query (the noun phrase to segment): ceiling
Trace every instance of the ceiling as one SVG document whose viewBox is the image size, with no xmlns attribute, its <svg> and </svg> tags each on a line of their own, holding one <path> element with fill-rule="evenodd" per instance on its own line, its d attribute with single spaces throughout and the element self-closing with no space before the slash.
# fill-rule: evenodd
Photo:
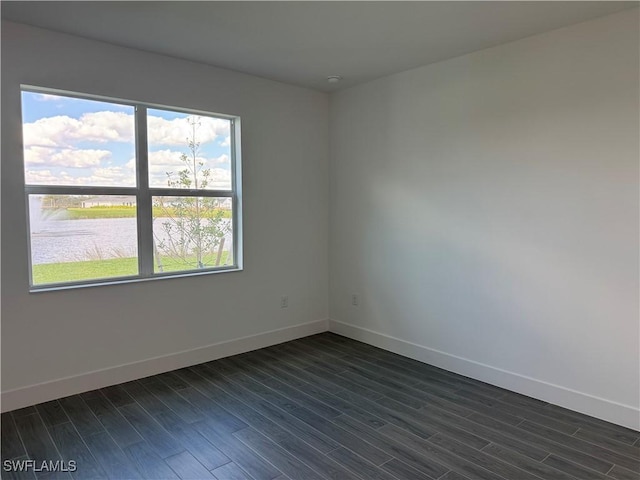
<svg viewBox="0 0 640 480">
<path fill-rule="evenodd" d="M 187 59 L 324 91 L 333 91 L 391 74 L 637 6 L 639 2 L 590 1 L 520 2 L 455 2 L 263 2 L 212 2 L 164 1 L 66 2 L 2 1 L 2 18 L 125 46 Z M 326 81 L 328 75 L 340 75 L 344 79 L 335 85 Z"/>
</svg>

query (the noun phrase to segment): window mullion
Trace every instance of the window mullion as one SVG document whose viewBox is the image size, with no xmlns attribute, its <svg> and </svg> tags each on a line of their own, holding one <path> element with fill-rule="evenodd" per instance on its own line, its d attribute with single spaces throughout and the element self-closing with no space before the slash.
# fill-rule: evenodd
<svg viewBox="0 0 640 480">
<path fill-rule="evenodd" d="M 137 222 L 138 244 L 138 261 L 139 275 L 143 277 L 148 277 L 153 275 L 153 234 L 152 201 L 149 186 L 148 148 L 147 129 L 147 110 L 145 106 L 137 105 L 135 111 L 136 153 L 137 166 L 136 164 L 138 190 L 137 195 Z"/>
<path fill-rule="evenodd" d="M 121 187 L 99 186 L 72 186 L 42 185 L 33 184 L 25 186 L 25 193 L 32 195 L 117 195 L 132 196 L 136 195 L 137 189 L 134 187 Z"/>
</svg>

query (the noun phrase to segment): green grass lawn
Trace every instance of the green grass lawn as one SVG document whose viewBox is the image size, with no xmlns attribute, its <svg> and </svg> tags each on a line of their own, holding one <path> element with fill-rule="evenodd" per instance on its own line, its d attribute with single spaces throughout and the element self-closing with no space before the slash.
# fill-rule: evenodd
<svg viewBox="0 0 640 480">
<path fill-rule="evenodd" d="M 136 207 L 126 207 L 103 207 L 81 208 L 66 208 L 66 215 L 62 218 L 69 219 L 85 219 L 108 218 L 130 218 L 136 216 Z"/>
<path fill-rule="evenodd" d="M 131 258 L 120 258 L 104 260 L 98 260 L 71 262 L 56 263 L 33 265 L 33 284 L 35 285 L 76 281 L 136 275 L 138 272 L 137 258 L 133 257 Z"/>
<path fill-rule="evenodd" d="M 136 207 L 118 206 L 120 207 L 102 207 L 80 208 L 71 207 L 64 210 L 67 213 L 59 218 L 68 219 L 90 219 L 113 218 L 131 218 L 136 216 Z M 153 214 L 155 218 L 163 217 L 172 214 L 171 209 L 162 209 L 154 206 L 153 210 Z M 231 210 L 224 210 L 222 217 L 225 218 L 231 218 Z"/>
<path fill-rule="evenodd" d="M 138 265 L 136 257 L 57 263 L 33 265 L 33 284 L 38 285 L 110 278 L 138 275 Z M 162 256 L 163 272 L 172 272 L 195 269 L 195 258 L 187 264 L 181 260 Z M 211 255 L 204 258 L 205 266 L 214 267 L 216 255 Z M 220 265 L 224 265 L 227 259 L 228 252 L 223 252 Z M 159 273 L 155 265 L 156 273 Z"/>
</svg>

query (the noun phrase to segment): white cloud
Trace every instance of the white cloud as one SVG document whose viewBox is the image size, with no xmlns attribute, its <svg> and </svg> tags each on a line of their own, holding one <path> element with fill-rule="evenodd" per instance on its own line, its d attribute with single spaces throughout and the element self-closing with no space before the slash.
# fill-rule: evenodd
<svg viewBox="0 0 640 480">
<path fill-rule="evenodd" d="M 150 167 L 159 166 L 163 166 L 172 167 L 178 169 L 184 168 L 184 164 L 181 160 L 182 152 L 165 149 L 165 150 L 154 151 L 149 153 L 149 161 Z"/>
<path fill-rule="evenodd" d="M 25 147 L 34 146 L 70 147 L 80 142 L 94 142 L 98 143 L 115 142 L 134 142 L 134 116 L 121 112 L 101 111 L 84 114 L 78 119 L 63 115 L 47 117 L 23 125 L 23 139 Z M 188 141 L 193 135 L 193 129 L 187 117 L 169 120 L 149 115 L 148 120 L 148 140 L 151 145 L 186 145 Z M 196 140 L 202 144 L 212 141 L 223 136 L 222 146 L 228 146 L 230 121 L 217 118 L 196 116 L 199 124 L 196 128 Z"/>
<path fill-rule="evenodd" d="M 103 143 L 111 141 L 118 142 L 133 142 L 134 130 L 134 121 L 133 116 L 122 112 L 114 112 L 104 111 L 83 114 L 78 120 L 64 115 L 42 118 L 31 123 L 23 124 L 23 140 L 25 147 L 34 146 L 47 146 L 70 147 L 81 141 Z"/>
<path fill-rule="evenodd" d="M 25 176 L 27 184 L 70 185 L 101 186 L 135 186 L 135 159 L 131 158 L 126 164 L 119 166 L 97 166 L 91 169 L 89 175 L 79 176 L 70 174 L 66 171 L 54 167 L 74 167 L 74 165 L 52 164 L 43 164 L 33 163 L 27 166 Z M 165 150 L 159 152 L 151 152 L 150 157 L 150 186 L 155 187 L 167 187 L 168 172 L 175 174 L 186 167 L 180 160 L 180 152 Z M 224 155 L 218 158 L 206 159 L 202 158 L 205 164 L 203 168 L 210 168 L 210 173 L 208 189 L 229 189 L 231 185 L 231 171 L 227 168 L 222 168 L 218 165 L 224 165 Z"/>
<path fill-rule="evenodd" d="M 34 146 L 60 146 L 64 144 L 65 132 L 73 128 L 77 127 L 78 121 L 67 116 L 54 116 L 40 119 L 32 123 L 27 123 L 23 125 L 23 140 L 25 147 Z"/>
<path fill-rule="evenodd" d="M 24 153 L 25 163 L 27 167 L 38 165 L 50 167 L 56 166 L 61 167 L 86 168 L 99 166 L 101 162 L 111 157 L 111 152 L 105 150 L 83 149 L 56 149 L 34 146 L 27 147 Z"/>
<path fill-rule="evenodd" d="M 48 94 L 35 94 L 35 99 L 39 101 L 58 101 L 62 99 L 62 97 L 56 95 Z"/>
<path fill-rule="evenodd" d="M 150 186 L 155 187 L 167 187 L 168 173 L 176 174 L 188 167 L 180 160 L 181 152 L 169 150 L 162 150 L 149 153 Z M 229 164 L 229 158 L 226 154 L 216 158 L 210 158 L 198 157 L 196 161 L 204 163 L 202 169 L 210 169 L 209 189 L 225 189 L 230 188 L 231 182 L 230 169 L 220 168 L 219 165 Z M 133 164 L 133 159 L 129 163 Z"/>
<path fill-rule="evenodd" d="M 135 161 L 132 159 L 124 165 L 114 166 L 104 166 L 99 163 L 94 166 L 90 166 L 89 174 L 77 175 L 78 169 L 72 174 L 60 167 L 74 167 L 74 165 L 50 164 L 42 164 L 28 165 L 25 174 L 26 184 L 68 185 L 101 186 L 130 186 L 132 187 L 136 185 L 135 169 Z"/>
<path fill-rule="evenodd" d="M 210 161 L 214 164 L 222 165 L 223 164 L 229 164 L 230 166 L 230 157 L 227 155 L 225 154 L 221 155 L 221 156 L 211 160 Z"/>
<path fill-rule="evenodd" d="M 222 142 L 221 141 L 220 146 L 224 147 L 228 147 L 231 145 L 230 140 L 230 136 L 226 136 Z"/>
<path fill-rule="evenodd" d="M 75 178 L 67 174 L 63 176 L 58 173 L 54 174 L 50 170 L 47 169 L 43 170 L 26 170 L 25 175 L 25 180 L 27 184 L 43 184 L 54 185 L 59 184 L 72 185 L 76 184 Z"/>
<path fill-rule="evenodd" d="M 53 171 L 49 169 L 27 169 L 25 173 L 25 179 L 27 184 L 45 185 L 72 185 L 95 186 L 135 186 L 135 177 L 132 171 L 124 167 L 108 167 L 93 169 L 90 175 L 82 176 L 71 175 L 65 171 Z"/>
<path fill-rule="evenodd" d="M 107 167 L 94 169 L 89 179 L 92 184 L 114 186 L 135 186 L 136 182 L 134 172 L 125 167 L 117 166 L 112 167 Z"/>
<path fill-rule="evenodd" d="M 150 145 L 186 145 L 189 139 L 193 137 L 193 128 L 187 117 L 168 120 L 159 117 L 150 115 L 148 118 L 148 140 Z M 200 124 L 196 126 L 196 139 L 202 144 L 214 140 L 218 137 L 224 137 L 229 135 L 229 129 L 230 121 L 218 118 L 194 116 Z"/>
<path fill-rule="evenodd" d="M 220 189 L 222 190 L 231 188 L 231 174 L 230 170 L 222 168 L 211 168 L 207 188 L 208 190 L 215 189 Z M 168 187 L 168 179 L 167 170 L 162 168 L 162 166 L 150 166 L 150 186 L 155 187 Z M 176 173 L 182 168 L 177 168 L 171 172 Z"/>
<path fill-rule="evenodd" d="M 211 168 L 211 174 L 209 188 L 216 189 L 227 189 L 231 188 L 231 174 L 230 170 L 218 168 Z"/>
<path fill-rule="evenodd" d="M 109 141 L 124 142 L 133 142 L 135 128 L 134 124 L 133 115 L 129 115 L 123 112 L 114 112 L 105 111 L 83 114 L 80 120 L 82 126 L 76 131 L 72 133 L 72 138 L 76 140 L 87 141 L 105 142 Z"/>
</svg>

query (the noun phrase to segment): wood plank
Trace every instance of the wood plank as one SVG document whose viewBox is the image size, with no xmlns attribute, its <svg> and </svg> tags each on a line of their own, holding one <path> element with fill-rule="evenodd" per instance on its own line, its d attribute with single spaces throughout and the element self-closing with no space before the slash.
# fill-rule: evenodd
<svg viewBox="0 0 640 480">
<path fill-rule="evenodd" d="M 344 447 L 341 447 L 327 454 L 327 456 L 343 466 L 364 480 L 396 480 L 396 477 L 386 472 L 365 459 Z"/>
<path fill-rule="evenodd" d="M 142 479 L 141 475 L 111 438 L 106 431 L 89 436 L 84 439 L 91 452 L 110 479 Z"/>
<path fill-rule="evenodd" d="M 156 452 L 163 459 L 183 451 L 184 447 L 164 429 L 137 404 L 129 404 L 119 408 L 120 411 L 123 415 L 143 437 Z"/>
<path fill-rule="evenodd" d="M 608 476 L 617 480 L 638 480 L 638 476 L 637 473 L 631 471 L 618 466 L 614 466 L 612 470 L 608 472 Z"/>
<path fill-rule="evenodd" d="M 118 407 L 131 404 L 136 402 L 129 396 L 123 388 L 126 384 L 121 385 L 116 385 L 108 387 L 101 389 L 101 393 L 115 406 Z"/>
<path fill-rule="evenodd" d="M 158 479 L 175 480 L 179 479 L 178 475 L 166 464 L 148 444 L 146 441 L 142 441 L 126 446 L 123 451 L 129 461 L 141 474 L 144 479 Z"/>
<path fill-rule="evenodd" d="M 282 474 L 277 468 L 250 449 L 242 442 L 229 433 L 219 432 L 214 424 L 209 423 L 206 419 L 205 421 L 194 424 L 194 426 L 205 438 L 219 449 L 236 464 L 256 480 L 272 480 Z"/>
<path fill-rule="evenodd" d="M 480 424 L 496 430 L 517 440 L 531 445 L 531 448 L 540 448 L 550 452 L 554 452 L 563 457 L 576 463 L 584 465 L 594 470 L 604 473 L 608 472 L 612 468 L 613 464 L 584 453 L 554 442 L 546 438 L 506 424 L 502 423 L 490 418 L 477 414 L 475 414 L 468 418 Z"/>
<path fill-rule="evenodd" d="M 120 447 L 124 448 L 128 446 L 143 441 L 142 437 L 135 429 L 122 415 L 111 402 L 110 402 L 100 393 L 97 395 L 93 395 L 89 397 L 82 397 L 85 402 L 104 428 Z"/>
<path fill-rule="evenodd" d="M 236 432 L 232 435 L 237 438 L 262 456 L 269 459 L 270 462 L 283 473 L 292 478 L 310 480 L 323 480 L 322 476 L 313 470 L 282 448 L 251 428 L 247 428 Z"/>
<path fill-rule="evenodd" d="M 255 371 L 248 374 L 245 373 L 239 376 L 245 377 L 245 376 L 266 387 L 277 392 L 281 395 L 286 397 L 293 402 L 325 418 L 330 419 L 342 414 L 339 411 L 327 405 L 308 394 L 288 385 L 284 382 L 272 376 L 261 376 Z"/>
<path fill-rule="evenodd" d="M 388 425 L 379 430 L 389 438 L 404 446 L 408 449 L 419 452 L 425 457 L 433 462 L 437 462 L 444 470 L 443 474 L 451 470 L 459 471 L 471 477 L 486 480 L 499 480 L 510 477 L 504 477 L 486 468 L 488 466 L 487 462 L 480 462 L 470 461 L 459 455 L 460 451 L 454 451 L 444 448 L 393 425 Z M 465 453 L 469 453 L 474 450 L 458 442 L 457 446 L 464 447 Z M 509 478 L 521 478 L 517 476 Z M 474 457 L 473 460 L 479 460 Z"/>
<path fill-rule="evenodd" d="M 640 451 L 637 447 L 622 443 L 615 440 L 608 436 L 604 436 L 596 433 L 592 430 L 579 429 L 573 436 L 580 439 L 610 450 L 619 454 L 627 456 L 631 458 L 640 458 Z"/>
<path fill-rule="evenodd" d="M 632 444 L 632 439 L 640 440 L 640 432 L 636 430 L 613 424 L 597 418 L 589 416 L 555 405 L 547 404 L 537 412 L 568 422 L 573 420 L 582 428 L 588 429 L 600 434 L 622 442 Z"/>
<path fill-rule="evenodd" d="M 513 451 L 491 443 L 490 445 L 482 449 L 482 451 L 530 473 L 544 479 L 553 480 L 574 480 L 574 477 L 560 471 L 552 468 L 540 462 L 535 461 L 525 456 L 519 454 Z"/>
<path fill-rule="evenodd" d="M 360 439 L 360 442 L 371 445 L 384 452 L 390 457 L 394 457 L 411 467 L 433 478 L 437 478 L 446 473 L 449 469 L 432 457 L 426 456 L 423 449 L 416 450 L 384 434 L 380 430 L 374 430 L 359 422 L 345 415 L 334 420 L 335 423 L 342 427 L 351 434 Z M 391 424 L 382 428 L 390 428 Z M 380 465 L 385 462 L 375 464 Z"/>
<path fill-rule="evenodd" d="M 206 420 L 214 423 L 219 431 L 223 431 L 227 433 L 233 433 L 233 432 L 247 427 L 248 425 L 215 402 L 201 392 L 191 387 L 180 390 L 179 394 L 206 413 Z"/>
<path fill-rule="evenodd" d="M 26 407 L 14 410 L 10 412 L 16 420 L 19 417 L 23 416 L 37 413 L 37 410 L 35 406 L 28 406 Z"/>
<path fill-rule="evenodd" d="M 234 463 L 230 462 L 217 468 L 211 472 L 217 480 L 252 480 L 250 476 Z"/>
<path fill-rule="evenodd" d="M 26 451 L 23 445 L 11 413 L 2 413 L 0 419 L 1 433 L 0 444 L 2 461 L 9 459 L 20 458 L 26 456 Z"/>
<path fill-rule="evenodd" d="M 217 402 L 240 418 L 255 429 L 259 431 L 277 443 L 288 438 L 293 434 L 320 451 L 325 453 L 339 447 L 337 443 L 306 425 L 295 417 L 280 409 L 240 386 L 229 380 L 225 382 L 217 382 L 216 386 L 209 384 L 206 389 L 206 393 Z"/>
<path fill-rule="evenodd" d="M 392 455 L 388 454 L 382 449 L 369 443 L 361 441 L 362 439 L 333 422 L 325 419 L 316 415 L 312 412 L 301 408 L 293 412 L 294 415 L 314 428 L 350 450 L 366 459 L 375 465 L 380 465 L 390 460 Z"/>
<path fill-rule="evenodd" d="M 44 461 L 49 461 L 62 460 L 40 416 L 37 413 L 28 415 L 20 416 L 14 419 L 16 427 L 22 440 L 27 453 L 28 457 L 40 464 Z"/>
<path fill-rule="evenodd" d="M 396 478 L 403 480 L 430 480 L 432 477 L 397 459 L 394 458 L 380 466 L 380 469 L 391 474 Z"/>
<path fill-rule="evenodd" d="M 185 451 L 167 458 L 166 462 L 178 475 L 183 480 L 197 480 L 216 479 L 200 462 L 198 462 L 189 452 Z"/>
<path fill-rule="evenodd" d="M 552 454 L 542 462 L 558 470 L 560 470 L 580 480 L 603 480 L 606 478 L 603 474 L 587 468 L 581 465 Z"/>
<path fill-rule="evenodd" d="M 154 381 L 156 382 L 150 382 L 145 385 L 145 388 L 153 394 L 162 402 L 172 410 L 186 423 L 192 423 L 203 420 L 204 418 L 203 412 L 194 406 L 183 397 L 175 394 L 176 392 L 170 387 L 159 380 Z"/>
<path fill-rule="evenodd" d="M 444 435 L 439 433 L 429 438 L 428 442 L 438 446 L 445 450 L 452 453 L 485 469 L 495 473 L 505 478 L 517 478 L 521 480 L 537 480 L 537 476 L 506 462 L 470 447 Z"/>
<path fill-rule="evenodd" d="M 208 470 L 214 469 L 229 462 L 231 460 L 189 424 L 177 424 L 171 431 L 172 434 L 183 447 L 187 450 Z"/>
<path fill-rule="evenodd" d="M 464 476 L 459 473 L 454 471 L 450 471 L 440 479 L 438 480 L 469 480 L 469 477 Z"/>
<path fill-rule="evenodd" d="M 57 399 L 49 402 L 42 403 L 36 406 L 37 410 L 45 425 L 49 427 L 55 425 L 62 423 L 68 422 L 69 419 L 64 410 Z"/>
<path fill-rule="evenodd" d="M 367 424 L 373 428 L 378 428 L 386 423 L 385 421 L 368 413 L 364 410 L 349 402 L 337 397 L 330 392 L 319 386 L 319 382 L 307 372 L 290 367 L 282 368 L 271 365 L 268 367 L 262 367 L 263 371 L 267 372 L 271 376 L 276 377 L 293 388 L 312 394 L 313 396 L 327 405 L 339 411 L 343 414 L 347 414 Z M 343 388 L 339 388 L 333 392 L 338 394 Z M 318 379 L 325 384 L 332 385 L 328 382 Z M 293 374 L 288 373 L 293 371 Z"/>
<path fill-rule="evenodd" d="M 360 478 L 325 455 L 313 448 L 309 448 L 309 446 L 295 437 L 291 436 L 278 444 L 296 458 L 320 474 L 324 478 L 330 479 L 351 480 L 356 480 Z"/>
<path fill-rule="evenodd" d="M 101 432 L 105 429 L 98 419 L 84 401 L 78 394 L 60 399 L 60 404 L 75 427 L 82 436 Z"/>
<path fill-rule="evenodd" d="M 74 461 L 76 465 L 76 469 L 72 474 L 74 478 L 83 479 L 106 479 L 107 475 L 89 450 L 71 422 L 67 422 L 49 427 L 49 431 L 54 442 L 64 461 L 67 462 Z"/>
<path fill-rule="evenodd" d="M 528 421 L 524 421 L 518 428 L 539 435 L 563 445 L 607 462 L 618 465 L 635 472 L 640 475 L 640 456 L 632 454 L 629 456 L 620 454 L 581 439 L 563 434 L 552 429 L 538 425 Z"/>
</svg>

